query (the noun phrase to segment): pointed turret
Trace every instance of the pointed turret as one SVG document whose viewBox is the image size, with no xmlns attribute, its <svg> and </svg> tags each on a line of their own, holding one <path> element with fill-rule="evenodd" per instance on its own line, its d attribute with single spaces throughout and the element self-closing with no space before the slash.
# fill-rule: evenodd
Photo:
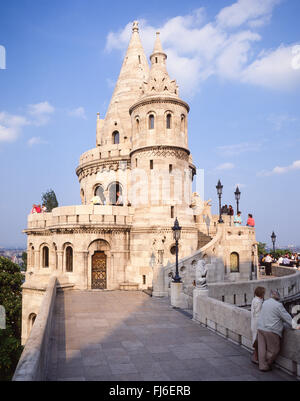
<svg viewBox="0 0 300 401">
<path fill-rule="evenodd" d="M 153 52 L 150 57 L 151 63 L 151 68 L 148 82 L 143 85 L 143 96 L 161 95 L 170 96 L 178 98 L 178 87 L 175 80 L 171 80 L 167 71 L 166 64 L 167 56 L 163 49 L 160 39 L 160 32 L 156 32 L 156 38 L 154 46 Z"/>
<path fill-rule="evenodd" d="M 144 81 L 148 79 L 149 73 L 149 65 L 140 39 L 139 32 L 138 22 L 134 21 L 132 28 L 132 35 L 130 41 L 113 94 L 107 111 L 103 128 L 101 134 L 101 143 L 98 142 L 97 145 L 103 145 L 110 144 L 113 131 L 118 131 L 120 134 L 120 143 L 128 141 L 131 134 L 131 125 L 129 113 L 128 111 L 130 107 L 140 96 L 140 89 Z"/>
</svg>

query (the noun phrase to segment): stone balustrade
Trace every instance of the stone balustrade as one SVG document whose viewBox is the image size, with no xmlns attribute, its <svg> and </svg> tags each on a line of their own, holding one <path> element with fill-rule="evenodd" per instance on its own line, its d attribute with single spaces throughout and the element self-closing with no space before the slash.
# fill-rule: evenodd
<svg viewBox="0 0 300 401">
<path fill-rule="evenodd" d="M 252 352 L 251 314 L 250 311 L 238 307 L 207 296 L 207 292 L 196 289 L 194 291 L 194 299 L 193 320 L 213 330 L 219 334 L 242 346 Z M 277 366 L 283 369 L 289 373 L 295 375 L 300 379 L 300 330 L 286 329 L 284 331 L 281 347 L 281 351 L 276 361 Z"/>
<path fill-rule="evenodd" d="M 268 297 L 272 289 L 278 290 L 283 298 L 291 297 L 299 293 L 300 295 L 300 271 L 290 269 L 286 269 L 288 275 L 279 277 L 248 281 L 213 283 L 209 284 L 208 290 L 209 298 L 210 297 L 223 302 L 239 306 L 251 305 L 255 288 L 261 286 L 266 288 L 266 297 Z"/>
<path fill-rule="evenodd" d="M 91 162 L 109 158 L 114 158 L 122 157 L 127 158 L 130 152 L 130 148 L 124 148 L 124 145 L 120 144 L 108 144 L 110 145 L 106 145 L 92 149 L 82 154 L 80 158 L 79 163 L 80 166 Z"/>
<path fill-rule="evenodd" d="M 56 289 L 57 281 L 56 277 L 51 277 L 43 298 L 42 303 L 21 356 L 12 380 L 15 381 L 40 381 L 45 380 L 45 376 L 47 369 L 47 365 L 49 356 L 48 353 L 50 342 L 51 331 L 53 312 L 56 295 Z"/>
<path fill-rule="evenodd" d="M 44 229 L 59 226 L 72 226 L 88 224 L 103 225 L 131 225 L 133 217 L 134 208 L 125 206 L 97 205 L 81 205 L 77 206 L 57 207 L 50 213 L 46 213 L 30 214 L 28 217 L 27 231 L 31 229 Z"/>
</svg>

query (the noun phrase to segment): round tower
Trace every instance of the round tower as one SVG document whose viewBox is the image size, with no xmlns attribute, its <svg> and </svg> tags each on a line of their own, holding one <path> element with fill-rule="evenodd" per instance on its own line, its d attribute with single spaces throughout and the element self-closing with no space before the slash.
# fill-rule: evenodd
<svg viewBox="0 0 300 401">
<path fill-rule="evenodd" d="M 191 160 L 187 137 L 187 124 L 189 108 L 188 104 L 180 99 L 178 93 L 178 87 L 175 80 L 171 80 L 166 69 L 167 54 L 163 51 L 158 31 L 153 52 L 150 57 L 151 67 L 148 82 L 144 81 L 141 87 L 141 97 L 130 109 L 132 129 L 132 150 L 130 154 L 131 162 L 132 185 L 130 193 L 132 205 L 136 207 L 134 220 L 135 224 L 160 225 L 171 226 L 176 216 L 180 220 L 181 224 L 194 225 L 192 210 L 190 209 L 192 181 L 194 170 Z"/>
</svg>

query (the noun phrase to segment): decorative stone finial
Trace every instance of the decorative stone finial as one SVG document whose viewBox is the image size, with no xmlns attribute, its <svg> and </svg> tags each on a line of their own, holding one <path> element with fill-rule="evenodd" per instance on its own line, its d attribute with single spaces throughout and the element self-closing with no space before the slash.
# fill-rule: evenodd
<svg viewBox="0 0 300 401">
<path fill-rule="evenodd" d="M 139 32 L 139 22 L 138 21 L 134 21 L 133 24 L 132 28 L 132 32 Z"/>
<path fill-rule="evenodd" d="M 101 113 L 97 112 L 97 120 L 101 119 L 100 118 L 100 114 Z"/>
</svg>

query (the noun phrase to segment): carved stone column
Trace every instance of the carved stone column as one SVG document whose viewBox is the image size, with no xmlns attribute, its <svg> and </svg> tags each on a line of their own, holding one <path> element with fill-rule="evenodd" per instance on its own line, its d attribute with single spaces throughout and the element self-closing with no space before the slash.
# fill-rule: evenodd
<svg viewBox="0 0 300 401">
<path fill-rule="evenodd" d="M 58 250 L 57 253 L 57 270 L 58 274 L 62 274 L 64 273 L 63 264 L 63 256 L 64 252 L 62 250 Z"/>
</svg>

